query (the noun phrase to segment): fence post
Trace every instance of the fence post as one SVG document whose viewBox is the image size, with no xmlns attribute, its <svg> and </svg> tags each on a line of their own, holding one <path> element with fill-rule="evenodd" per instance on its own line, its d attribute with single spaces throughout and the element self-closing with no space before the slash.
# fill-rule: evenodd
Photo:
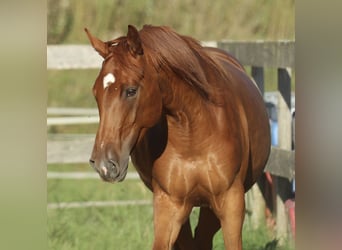
<svg viewBox="0 0 342 250">
<path fill-rule="evenodd" d="M 251 70 L 251 74 L 257 85 L 262 95 L 264 95 L 264 68 L 262 67 L 252 66 Z"/>
<path fill-rule="evenodd" d="M 264 225 L 266 220 L 265 215 L 266 204 L 263 196 L 262 191 L 257 183 L 255 183 L 251 188 L 245 195 L 246 205 L 247 216 L 248 220 L 248 225 L 247 223 L 248 228 L 253 230 L 257 229 L 261 226 Z"/>
<path fill-rule="evenodd" d="M 259 228 L 259 227 L 265 223 L 265 213 L 266 205 L 265 201 L 263 197 L 262 191 L 257 183 L 252 186 L 252 188 L 246 193 L 247 208 L 251 212 L 247 214 L 248 218 L 249 216 L 250 228 L 255 229 Z M 251 69 L 251 75 L 258 87 L 260 91 L 262 96 L 264 96 L 264 68 L 259 66 L 252 66 Z"/>
<path fill-rule="evenodd" d="M 291 78 L 288 70 L 283 68 L 278 68 L 278 92 L 279 90 L 278 99 L 278 144 L 279 148 L 287 150 L 291 150 L 291 86 Z M 290 185 L 289 181 L 285 178 L 276 176 L 275 180 L 276 192 L 277 193 L 276 202 L 276 216 L 277 230 L 276 235 L 279 240 L 279 244 L 283 244 L 284 240 L 288 238 L 288 232 L 287 228 L 288 224 L 286 213 L 285 200 L 289 197 L 290 193 Z M 284 167 L 289 167 L 285 165 Z"/>
</svg>

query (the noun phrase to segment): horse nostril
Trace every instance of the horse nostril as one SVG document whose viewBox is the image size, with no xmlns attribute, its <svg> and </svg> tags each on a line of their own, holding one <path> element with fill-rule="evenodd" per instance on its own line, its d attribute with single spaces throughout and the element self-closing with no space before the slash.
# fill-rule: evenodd
<svg viewBox="0 0 342 250">
<path fill-rule="evenodd" d="M 114 175 L 117 175 L 119 172 L 119 167 L 118 163 L 112 160 L 109 160 L 108 163 L 108 169 L 110 169 Z"/>
<path fill-rule="evenodd" d="M 95 161 L 91 159 L 90 158 L 89 163 L 91 166 L 92 167 L 94 168 L 95 166 Z"/>
</svg>

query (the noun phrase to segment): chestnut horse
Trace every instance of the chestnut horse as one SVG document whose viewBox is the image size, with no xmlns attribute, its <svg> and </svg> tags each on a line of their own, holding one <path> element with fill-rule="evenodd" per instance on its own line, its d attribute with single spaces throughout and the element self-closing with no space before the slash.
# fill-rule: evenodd
<svg viewBox="0 0 342 250">
<path fill-rule="evenodd" d="M 219 49 L 202 47 L 198 42 L 189 37 L 180 35 L 168 27 L 145 26 L 139 31 L 133 26 L 129 25 L 127 35 L 110 41 L 104 42 L 93 36 L 85 29 L 93 47 L 104 59 L 100 72 L 93 87 L 93 91 L 99 110 L 100 120 L 90 163 L 105 182 L 120 182 L 125 178 L 130 157 L 143 182 L 153 193 L 154 223 L 154 236 L 153 249 L 212 249 L 212 237 L 222 227 L 225 249 L 242 249 L 242 228 L 245 211 L 244 193 L 253 185 L 262 173 L 270 152 L 270 132 L 268 118 L 262 96 L 256 86 L 247 75 L 237 60 L 227 53 Z M 199 221 L 193 237 L 188 216 L 194 206 L 200 206 Z"/>
</svg>

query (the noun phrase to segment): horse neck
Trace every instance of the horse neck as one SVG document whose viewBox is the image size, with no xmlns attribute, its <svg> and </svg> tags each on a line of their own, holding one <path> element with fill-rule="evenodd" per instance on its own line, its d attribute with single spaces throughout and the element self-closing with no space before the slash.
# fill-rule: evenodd
<svg viewBox="0 0 342 250">
<path fill-rule="evenodd" d="M 212 130 L 216 123 L 215 117 L 213 115 L 214 105 L 204 99 L 192 88 L 188 84 L 181 82 L 179 79 L 175 78 L 170 80 L 161 87 L 163 95 L 163 101 L 164 109 L 166 114 L 169 133 L 169 139 L 183 144 L 201 142 L 210 135 Z"/>
</svg>

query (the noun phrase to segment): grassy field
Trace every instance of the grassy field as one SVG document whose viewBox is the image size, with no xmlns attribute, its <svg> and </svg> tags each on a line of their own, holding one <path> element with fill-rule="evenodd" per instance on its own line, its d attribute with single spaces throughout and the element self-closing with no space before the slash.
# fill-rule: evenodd
<svg viewBox="0 0 342 250">
<path fill-rule="evenodd" d="M 128 1 L 116 0 L 105 0 L 96 2 L 88 0 L 81 1 L 69 0 L 48 0 L 48 44 L 63 43 L 88 43 L 83 28 L 87 27 L 97 35 L 105 39 L 110 39 L 117 35 L 127 33 L 127 24 L 134 24 L 140 28 L 144 24 L 167 25 L 172 27 L 182 34 L 190 35 L 199 39 L 214 40 L 231 39 L 242 40 L 268 39 L 266 40 L 294 39 L 294 23 L 295 18 L 294 11 L 295 5 L 293 0 L 277 0 L 269 1 L 251 0 L 247 1 L 231 0 L 202 1 L 188 0 L 159 1 L 155 0 L 132 0 Z"/>
<path fill-rule="evenodd" d="M 150 249 L 153 231 L 152 226 L 152 206 L 125 206 L 127 207 L 84 208 L 61 210 L 48 210 L 48 249 L 64 250 L 71 249 L 93 250 L 94 249 L 119 249 L 125 250 Z"/>
<path fill-rule="evenodd" d="M 104 249 L 127 250 L 150 249 L 153 239 L 153 221 L 152 223 L 153 212 L 151 205 L 135 206 L 101 207 L 57 209 L 47 209 L 48 229 L 48 249 L 64 250 L 89 249 Z M 72 180 L 62 179 L 47 179 L 48 195 L 47 199 L 48 203 L 68 202 L 97 201 L 148 200 L 152 200 L 152 195 L 140 180 L 127 180 L 121 183 L 111 184 L 103 182 L 98 179 Z M 261 228 L 257 230 L 253 230 L 246 226 L 243 235 L 244 249 L 249 250 L 257 250 L 266 249 L 265 246 L 273 241 L 273 238 L 267 229 Z M 52 164 L 48 166 L 48 171 L 59 171 L 63 172 L 74 171 L 91 171 L 90 167 L 86 164 L 68 164 L 64 165 Z M 224 249 L 223 241 L 221 231 L 215 236 L 213 249 Z M 191 220 L 193 228 L 197 220 L 198 209 L 194 209 L 191 216 Z M 269 249 L 292 249 L 288 247 Z"/>
<path fill-rule="evenodd" d="M 47 107 L 90 107 L 95 108 L 96 104 L 95 100 L 92 95 L 92 87 L 99 72 L 99 69 L 89 70 L 78 70 L 47 70 L 48 94 L 48 100 Z"/>
</svg>

